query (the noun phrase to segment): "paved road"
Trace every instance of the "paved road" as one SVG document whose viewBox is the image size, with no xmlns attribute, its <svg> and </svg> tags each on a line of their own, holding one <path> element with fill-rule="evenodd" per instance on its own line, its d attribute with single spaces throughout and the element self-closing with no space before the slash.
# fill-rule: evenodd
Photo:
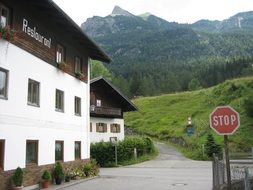
<svg viewBox="0 0 253 190">
<path fill-rule="evenodd" d="M 188 159 L 184 157 L 178 152 L 173 148 L 161 143 L 157 143 L 156 146 L 159 148 L 160 152 L 159 156 L 154 160 L 130 166 L 117 168 L 101 168 L 100 173 L 100 177 L 63 189 L 66 190 L 112 190 L 159 190 L 212 190 L 212 177 L 211 162 L 197 161 L 193 161 Z"/>
</svg>

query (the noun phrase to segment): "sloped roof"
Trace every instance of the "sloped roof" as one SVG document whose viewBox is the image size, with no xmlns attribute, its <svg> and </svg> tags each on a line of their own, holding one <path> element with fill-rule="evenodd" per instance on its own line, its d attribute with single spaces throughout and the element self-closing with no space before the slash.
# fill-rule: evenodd
<svg viewBox="0 0 253 190">
<path fill-rule="evenodd" d="M 30 8 L 34 9 L 38 14 L 45 15 L 42 17 L 44 17 L 48 18 L 48 22 L 52 22 L 64 32 L 68 33 L 71 38 L 72 42 L 81 50 L 85 50 L 88 52 L 88 56 L 92 59 L 98 60 L 100 61 L 109 63 L 111 60 L 107 54 L 91 39 L 87 36 L 75 22 L 60 8 L 51 0 L 16 0 L 15 2 L 23 4 Z"/>
<path fill-rule="evenodd" d="M 132 111 L 136 111 L 139 109 L 124 95 L 113 85 L 107 80 L 105 78 L 101 77 L 98 77 L 91 80 L 90 79 L 90 84 L 91 88 L 93 86 L 102 85 L 106 88 L 118 97 L 120 101 L 123 106 L 122 110 L 125 112 Z"/>
</svg>

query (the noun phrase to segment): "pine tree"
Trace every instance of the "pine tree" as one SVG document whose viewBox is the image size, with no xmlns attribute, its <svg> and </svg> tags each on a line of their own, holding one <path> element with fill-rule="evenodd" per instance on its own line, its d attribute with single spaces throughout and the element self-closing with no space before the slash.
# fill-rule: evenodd
<svg viewBox="0 0 253 190">
<path fill-rule="evenodd" d="M 213 153 L 219 157 L 220 157 L 222 152 L 221 149 L 220 145 L 216 144 L 216 143 L 212 135 L 213 134 L 208 134 L 207 140 L 205 146 L 205 152 L 210 159 L 213 158 Z"/>
</svg>

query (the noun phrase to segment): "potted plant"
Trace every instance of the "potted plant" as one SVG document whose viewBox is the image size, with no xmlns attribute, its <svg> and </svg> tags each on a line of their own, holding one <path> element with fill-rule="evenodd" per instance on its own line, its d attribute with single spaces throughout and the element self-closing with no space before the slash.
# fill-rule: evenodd
<svg viewBox="0 0 253 190">
<path fill-rule="evenodd" d="M 78 72 L 75 73 L 75 74 L 78 79 L 83 80 L 85 79 L 85 74 L 84 74 L 80 71 Z"/>
<path fill-rule="evenodd" d="M 9 27 L 11 26 L 2 27 L 0 24 L 0 39 L 4 39 L 8 41 L 14 41 L 16 37 L 16 32 Z"/>
<path fill-rule="evenodd" d="M 71 177 L 68 173 L 65 177 L 65 182 L 70 182 Z"/>
<path fill-rule="evenodd" d="M 42 180 L 43 178 L 42 184 L 42 188 L 48 188 L 49 186 L 49 182 L 52 178 L 51 173 L 47 170 L 45 170 L 42 175 Z"/>
<path fill-rule="evenodd" d="M 15 171 L 12 177 L 13 182 L 15 186 L 14 185 L 13 190 L 19 190 L 23 188 L 22 183 L 23 185 L 23 172 L 21 168 L 19 166 Z"/>
<path fill-rule="evenodd" d="M 54 169 L 54 176 L 55 182 L 58 186 L 59 185 L 61 184 L 63 179 L 64 179 L 64 174 L 62 166 L 60 162 L 57 162 Z"/>
<path fill-rule="evenodd" d="M 63 71 L 66 72 L 70 71 L 70 67 L 71 68 L 69 64 L 68 66 L 68 64 L 64 62 L 60 62 L 59 64 L 58 62 L 58 68 Z"/>
</svg>

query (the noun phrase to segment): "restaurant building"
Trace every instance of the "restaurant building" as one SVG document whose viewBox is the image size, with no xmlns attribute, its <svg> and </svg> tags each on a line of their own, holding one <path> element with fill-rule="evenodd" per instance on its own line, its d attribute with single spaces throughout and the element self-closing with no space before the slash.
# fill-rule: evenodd
<svg viewBox="0 0 253 190">
<path fill-rule="evenodd" d="M 17 166 L 25 170 L 24 187 L 36 184 L 40 181 L 42 171 L 46 168 L 52 168 L 56 161 L 61 161 L 64 167 L 74 167 L 87 161 L 90 156 L 89 152 L 90 144 L 89 127 L 90 123 L 89 116 L 90 91 L 89 82 L 89 60 L 93 59 L 105 62 L 110 62 L 110 58 L 89 38 L 85 35 L 77 25 L 51 0 L 0 0 L 0 98 L 0 190 L 7 189 L 10 185 L 10 177 Z"/>
</svg>

